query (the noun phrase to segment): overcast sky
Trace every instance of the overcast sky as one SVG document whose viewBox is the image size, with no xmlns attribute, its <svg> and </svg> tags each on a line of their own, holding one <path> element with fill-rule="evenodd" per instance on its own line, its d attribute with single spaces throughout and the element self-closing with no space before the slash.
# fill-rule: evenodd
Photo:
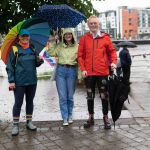
<svg viewBox="0 0 150 150">
<path fill-rule="evenodd" d="M 118 6 L 122 6 L 137 7 L 150 7 L 150 0 L 103 0 L 99 1 L 93 0 L 92 1 L 94 8 L 100 12 L 102 12 L 108 10 L 113 10 L 117 9 Z"/>
</svg>

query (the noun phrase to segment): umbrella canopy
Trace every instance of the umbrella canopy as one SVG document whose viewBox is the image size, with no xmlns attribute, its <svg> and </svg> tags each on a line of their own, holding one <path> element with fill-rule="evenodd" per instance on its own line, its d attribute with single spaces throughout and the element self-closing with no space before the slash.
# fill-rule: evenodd
<svg viewBox="0 0 150 150">
<path fill-rule="evenodd" d="M 44 20 L 39 18 L 32 18 L 27 20 L 26 20 L 21 27 L 21 29 L 24 28 L 22 29 L 26 29 L 30 32 L 31 42 L 35 47 L 37 51 L 37 53 L 40 53 L 43 48 L 44 48 L 47 43 L 49 36 L 50 27 L 47 21 Z"/>
<path fill-rule="evenodd" d="M 1 50 L 1 58 L 5 64 L 7 61 L 7 60 L 9 53 L 10 49 L 15 42 L 16 42 L 18 34 L 20 30 L 22 25 L 24 22 L 23 20 L 22 22 L 20 22 L 10 30 L 8 34 L 6 35 L 2 44 L 2 46 L 0 50 Z"/>
<path fill-rule="evenodd" d="M 113 123 L 114 121 L 114 127 L 115 125 L 115 121 L 120 117 L 122 108 L 124 103 L 128 98 L 129 90 L 130 90 L 129 85 L 124 84 L 122 77 L 118 77 L 115 75 L 114 75 L 110 77 L 109 76 L 108 85 L 109 99 L 111 112 Z"/>
<path fill-rule="evenodd" d="M 115 47 L 116 51 L 119 51 L 119 47 L 117 47 L 117 44 L 113 43 L 114 47 Z"/>
<path fill-rule="evenodd" d="M 67 5 L 66 4 L 58 5 L 48 5 L 44 4 L 46 5 L 41 6 L 37 12 L 34 16 L 41 18 L 47 21 L 48 21 L 48 22 L 53 29 L 62 28 L 72 27 L 76 27 L 81 21 L 85 20 L 86 17 L 81 13 L 78 11 L 73 9 Z"/>
<path fill-rule="evenodd" d="M 0 50 L 1 50 L 1 58 L 5 64 L 7 63 L 7 59 L 9 54 L 9 52 L 12 46 L 16 42 L 18 38 L 17 39 L 20 30 L 23 29 L 27 29 L 30 33 L 31 38 L 31 42 L 35 47 L 37 49 L 38 53 L 43 49 L 47 42 L 49 37 L 49 32 L 50 28 L 47 22 L 41 19 L 37 18 L 30 18 L 30 19 L 20 22 L 10 30 L 8 34 L 5 36 L 4 41 Z"/>
<path fill-rule="evenodd" d="M 117 47 L 124 47 L 133 48 L 138 46 L 134 43 L 129 41 L 124 41 L 119 43 L 118 42 Z"/>
</svg>

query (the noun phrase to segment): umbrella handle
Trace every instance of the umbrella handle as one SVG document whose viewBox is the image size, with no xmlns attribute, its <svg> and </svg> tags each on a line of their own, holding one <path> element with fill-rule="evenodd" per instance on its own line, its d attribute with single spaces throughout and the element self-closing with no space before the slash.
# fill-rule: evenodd
<svg viewBox="0 0 150 150">
<path fill-rule="evenodd" d="M 114 79 L 116 75 L 117 77 L 117 69 L 115 68 L 114 67 L 113 72 L 112 74 L 107 77 L 109 78 L 113 78 Z"/>
<path fill-rule="evenodd" d="M 113 74 L 117 76 L 117 70 L 116 67 L 113 71 Z"/>
</svg>

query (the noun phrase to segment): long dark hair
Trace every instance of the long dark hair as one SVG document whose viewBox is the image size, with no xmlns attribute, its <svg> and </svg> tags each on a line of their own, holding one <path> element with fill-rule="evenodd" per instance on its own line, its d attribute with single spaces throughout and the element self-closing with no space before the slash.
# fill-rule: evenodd
<svg viewBox="0 0 150 150">
<path fill-rule="evenodd" d="M 74 44 L 75 44 L 75 40 L 73 36 L 73 35 L 72 33 L 72 38 L 71 43 Z M 67 41 L 65 39 L 63 35 L 63 44 L 64 42 L 67 46 L 68 45 Z M 64 35 L 65 35 L 65 34 L 64 33 Z"/>
</svg>

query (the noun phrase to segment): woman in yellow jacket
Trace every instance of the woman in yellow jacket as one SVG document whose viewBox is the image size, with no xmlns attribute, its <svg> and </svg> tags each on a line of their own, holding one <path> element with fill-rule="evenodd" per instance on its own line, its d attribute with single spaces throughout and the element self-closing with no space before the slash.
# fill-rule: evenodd
<svg viewBox="0 0 150 150">
<path fill-rule="evenodd" d="M 55 38 L 51 36 L 48 50 L 48 53 L 52 56 L 58 57 L 58 62 L 56 70 L 56 76 L 55 76 L 57 91 L 58 91 L 60 108 L 63 121 L 63 125 L 66 126 L 73 122 L 72 114 L 74 103 L 73 97 L 75 90 L 76 81 L 77 77 L 77 57 L 78 45 L 76 41 L 75 36 L 73 32 L 70 28 L 65 28 L 62 35 L 62 41 L 57 44 L 56 45 Z"/>
</svg>

